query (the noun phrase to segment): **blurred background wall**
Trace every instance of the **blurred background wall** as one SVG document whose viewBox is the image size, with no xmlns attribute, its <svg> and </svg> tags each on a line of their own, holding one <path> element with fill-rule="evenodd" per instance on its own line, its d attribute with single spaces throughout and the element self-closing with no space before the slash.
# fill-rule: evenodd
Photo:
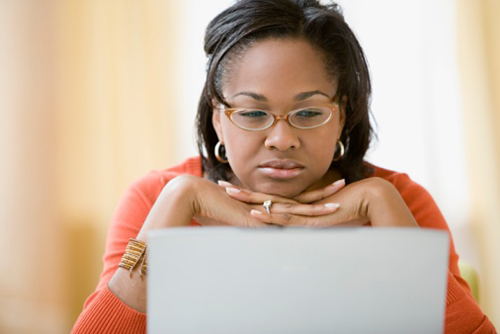
<svg viewBox="0 0 500 334">
<path fill-rule="evenodd" d="M 2 239 L 0 250 L 4 263 L 0 280 L 0 333 L 67 333 L 98 280 L 107 229 L 113 211 L 125 187 L 149 170 L 170 166 L 195 153 L 193 126 L 194 116 L 204 77 L 203 29 L 211 18 L 229 4 L 228 0 L 199 1 L 73 0 L 0 0 L 0 207 Z M 428 188 L 442 209 L 452 229 L 459 253 L 480 270 L 482 284 L 481 306 L 496 325 L 500 326 L 500 265 L 498 240 L 500 235 L 500 23 L 495 19 L 500 13 L 500 3 L 496 1 L 439 0 L 414 2 L 353 0 L 341 1 L 346 17 L 365 48 L 374 79 L 373 114 L 377 120 L 379 137 L 369 155 L 370 160 L 385 167 L 403 171 Z"/>
</svg>

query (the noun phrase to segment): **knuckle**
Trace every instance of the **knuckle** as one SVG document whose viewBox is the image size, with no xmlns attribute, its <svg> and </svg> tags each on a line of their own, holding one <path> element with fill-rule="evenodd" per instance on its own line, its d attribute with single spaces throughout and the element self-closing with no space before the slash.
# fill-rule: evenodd
<svg viewBox="0 0 500 334">
<path fill-rule="evenodd" d="M 325 221 L 325 220 L 319 217 L 316 217 L 311 220 L 311 225 L 309 226 L 316 227 L 322 227 L 326 226 Z"/>
<path fill-rule="evenodd" d="M 250 228 L 258 226 L 260 222 L 255 220 L 247 220 L 243 226 L 244 227 Z"/>
<path fill-rule="evenodd" d="M 292 217 L 292 215 L 288 213 L 283 213 L 279 215 L 281 221 L 286 222 L 284 223 L 289 223 L 291 221 Z"/>
<path fill-rule="evenodd" d="M 355 206 L 351 206 L 347 211 L 347 215 L 346 220 L 349 221 L 355 219 L 357 219 L 360 215 L 359 208 L 358 208 Z"/>
<path fill-rule="evenodd" d="M 303 195 L 299 195 L 295 197 L 294 196 L 293 200 L 298 202 L 301 203 L 304 201 L 305 201 L 305 197 Z"/>
</svg>

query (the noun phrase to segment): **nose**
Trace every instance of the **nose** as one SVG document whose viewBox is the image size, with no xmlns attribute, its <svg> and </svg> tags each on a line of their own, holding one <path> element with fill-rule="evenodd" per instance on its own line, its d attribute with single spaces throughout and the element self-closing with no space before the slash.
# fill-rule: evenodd
<svg viewBox="0 0 500 334">
<path fill-rule="evenodd" d="M 296 133 L 300 129 L 296 129 L 289 124 L 286 120 L 278 120 L 271 128 L 267 130 L 268 132 L 265 142 L 265 147 L 269 149 L 276 149 L 281 151 L 285 151 L 289 149 L 296 149 L 300 147 L 300 141 Z"/>
</svg>

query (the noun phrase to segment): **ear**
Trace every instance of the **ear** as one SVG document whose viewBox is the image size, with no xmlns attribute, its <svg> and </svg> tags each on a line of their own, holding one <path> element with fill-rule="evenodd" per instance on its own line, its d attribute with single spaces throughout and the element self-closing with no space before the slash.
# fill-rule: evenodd
<svg viewBox="0 0 500 334">
<path fill-rule="evenodd" d="M 212 99 L 212 124 L 215 130 L 219 140 L 223 145 L 224 143 L 223 134 L 221 122 L 221 118 L 222 110 L 219 109 L 218 105 L 219 103 L 214 99 Z"/>
</svg>

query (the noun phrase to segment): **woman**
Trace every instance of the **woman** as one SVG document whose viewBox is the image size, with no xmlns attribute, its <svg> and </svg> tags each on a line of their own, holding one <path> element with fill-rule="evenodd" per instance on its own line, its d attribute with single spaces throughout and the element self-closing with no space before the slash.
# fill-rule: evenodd
<svg viewBox="0 0 500 334">
<path fill-rule="evenodd" d="M 363 161 L 372 133 L 368 112 L 371 86 L 364 54 L 354 35 L 345 22 L 337 5 L 321 5 L 316 0 L 244 0 L 236 3 L 215 18 L 206 29 L 205 50 L 209 58 L 206 83 L 199 104 L 197 120 L 199 156 L 175 167 L 151 173 L 130 187 L 117 209 L 108 237 L 104 269 L 97 289 L 88 299 L 74 329 L 75 333 L 95 331 L 127 333 L 145 332 L 146 311 L 145 246 L 147 242 L 147 232 L 153 229 L 193 225 L 230 225 L 250 227 L 265 227 L 270 225 L 328 227 L 342 225 L 357 226 L 361 225 L 440 228 L 448 231 L 448 227 L 435 203 L 427 192 L 404 175 L 373 166 Z M 451 242 L 445 327 L 449 333 L 495 333 L 492 325 L 476 304 L 465 281 L 460 276 L 457 265 L 458 257 Z"/>
</svg>

